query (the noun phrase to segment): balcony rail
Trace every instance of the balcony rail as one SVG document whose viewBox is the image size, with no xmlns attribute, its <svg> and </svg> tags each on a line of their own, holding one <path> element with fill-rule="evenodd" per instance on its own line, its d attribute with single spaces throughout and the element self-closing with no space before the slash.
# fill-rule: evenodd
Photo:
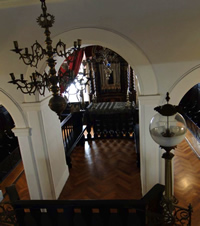
<svg viewBox="0 0 200 226">
<path fill-rule="evenodd" d="M 76 112 L 68 114 L 61 123 L 62 134 L 66 157 L 66 161 L 69 168 L 71 168 L 72 167 L 71 160 L 70 156 L 72 152 L 77 144 L 84 144 L 84 132 L 86 128 L 87 127 L 83 125 L 83 112 L 79 111 L 81 112 Z"/>
<path fill-rule="evenodd" d="M 138 200 L 17 200 L 18 196 L 15 189 L 8 189 L 9 196 L 12 203 L 0 203 L 0 219 L 1 225 L 14 226 L 14 225 L 25 226 L 47 226 L 63 226 L 61 225 L 76 226 L 126 226 L 133 225 L 142 226 L 149 225 L 147 226 L 184 225 L 191 226 L 191 216 L 192 210 L 191 206 L 184 208 L 174 205 L 174 211 L 173 213 L 174 219 L 173 223 L 168 223 L 169 218 L 167 220 L 160 203 L 163 195 L 164 185 L 156 184 L 142 199 Z"/>
</svg>

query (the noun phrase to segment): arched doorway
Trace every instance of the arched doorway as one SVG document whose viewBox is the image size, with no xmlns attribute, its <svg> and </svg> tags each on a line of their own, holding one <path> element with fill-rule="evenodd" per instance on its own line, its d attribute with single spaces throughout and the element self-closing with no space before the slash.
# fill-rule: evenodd
<svg viewBox="0 0 200 226">
<path fill-rule="evenodd" d="M 133 43 L 125 37 L 113 31 L 109 31 L 104 29 L 92 28 L 80 28 L 63 33 L 57 36 L 53 39 L 56 43 L 56 40 L 61 39 L 65 43 L 67 47 L 70 47 L 75 39 L 79 38 L 82 39 L 83 44 L 82 46 L 94 45 L 98 45 L 103 46 L 110 49 L 114 51 L 126 60 L 135 71 L 138 76 L 139 83 L 140 89 L 140 95 L 152 95 L 158 94 L 158 90 L 156 78 L 153 70 L 152 66 L 147 58 L 141 50 Z M 57 58 L 57 63 L 56 68 L 58 71 L 64 59 Z"/>
<path fill-rule="evenodd" d="M 18 141 L 17 137 L 16 137 L 12 131 L 12 130 L 15 126 L 15 124 L 11 116 L 7 110 L 3 105 L 0 105 L 0 182 L 4 180 L 6 177 L 11 171 L 19 162 L 21 158 Z"/>
<path fill-rule="evenodd" d="M 160 182 L 160 167 L 158 154 L 157 149 L 150 136 L 148 130 L 150 118 L 154 115 L 153 108 L 160 102 L 160 97 L 158 94 L 158 87 L 157 80 L 154 73 L 152 66 L 148 59 L 140 49 L 131 41 L 126 37 L 122 35 L 117 32 L 99 28 L 79 28 L 81 29 L 76 29 L 66 32 L 54 37 L 53 41 L 60 39 L 65 43 L 67 48 L 70 48 L 74 40 L 78 38 L 82 39 L 83 46 L 94 45 L 98 45 L 103 46 L 110 49 L 114 51 L 125 59 L 130 65 L 134 70 L 138 78 L 139 89 L 140 93 L 139 94 L 142 98 L 138 101 L 140 102 L 139 106 L 140 118 L 140 134 L 142 134 L 140 142 L 140 145 L 142 145 L 142 157 L 144 161 L 142 161 L 141 167 L 143 190 L 143 195 L 156 183 Z M 58 71 L 64 59 L 57 59 L 56 68 Z M 145 160 L 147 159 L 152 160 L 156 159 L 156 163 L 153 168 L 152 165 Z M 154 174 L 154 177 L 150 176 Z"/>
<path fill-rule="evenodd" d="M 191 202 L 194 212 L 192 215 L 192 222 L 199 222 L 199 217 L 198 212 L 199 214 L 198 197 L 198 187 L 195 186 L 199 183 L 199 159 L 187 140 L 191 134 L 190 130 L 188 128 L 188 132 L 186 136 L 186 141 L 184 141 L 179 145 L 175 151 L 175 156 L 174 163 L 175 161 L 174 170 L 174 181 L 175 179 L 174 187 L 175 195 L 178 200 L 186 205 Z M 171 101 L 174 104 L 178 105 L 187 92 L 193 87 L 199 83 L 199 79 L 200 67 L 194 67 L 184 74 L 180 80 L 171 88 L 170 93 Z M 192 134 L 193 141 L 197 143 L 199 142 Z M 192 146 L 195 144 L 191 144 Z M 175 157 L 178 156 L 178 158 Z"/>
<path fill-rule="evenodd" d="M 191 112 L 191 118 L 189 114 L 188 116 L 188 112 L 193 106 L 195 109 L 195 103 L 197 108 L 198 108 L 198 102 L 197 104 L 198 99 L 198 95 L 195 96 L 195 89 L 198 93 L 199 81 L 199 77 L 200 69 L 199 67 L 197 68 L 193 68 L 187 72 L 182 76 L 181 80 L 176 83 L 171 89 L 170 96 L 173 104 L 177 105 L 181 104 L 181 107 L 183 108 L 185 107 L 185 109 L 182 109 L 182 110 L 186 120 L 189 132 L 187 132 L 192 134 L 188 134 L 186 135 L 186 139 L 187 141 L 191 146 L 193 150 L 197 155 L 200 159 L 200 154 L 198 154 L 193 146 L 194 145 L 198 148 L 198 145 L 191 143 L 191 138 L 194 143 L 199 142 L 198 139 L 198 128 L 197 121 L 198 119 L 195 120 L 192 114 L 198 113 L 196 112 Z M 190 109 L 186 109 L 187 106 L 182 106 L 189 102 L 188 104 Z M 180 102 L 185 101 L 185 104 Z M 194 139 L 190 137 L 194 137 Z M 189 96 L 192 95 L 192 97 Z M 198 109 L 195 110 L 198 111 Z"/>
<path fill-rule="evenodd" d="M 124 58 L 130 65 L 134 70 L 138 78 L 138 82 L 140 89 L 140 94 L 138 94 L 142 96 L 142 102 L 139 106 L 139 111 L 145 113 L 141 115 L 140 126 L 140 133 L 144 136 L 140 136 L 143 147 L 141 148 L 143 152 L 142 157 L 145 161 L 142 162 L 141 166 L 143 189 L 143 194 L 145 194 L 155 183 L 159 182 L 160 175 L 159 174 L 159 160 L 157 152 L 155 146 L 148 133 L 149 120 L 153 114 L 152 106 L 156 106 L 159 98 L 158 93 L 157 81 L 154 72 L 150 63 L 147 58 L 144 54 L 135 44 L 125 37 L 120 34 L 113 31 L 109 31 L 104 29 L 92 28 L 82 28 L 66 32 L 54 37 L 52 41 L 57 41 L 57 39 L 61 39 L 65 44 L 66 42 L 66 47 L 70 47 L 73 42 L 77 37 L 83 40 L 83 45 L 100 45 L 110 49 L 114 51 Z M 152 161 L 156 158 L 156 163 L 153 168 L 150 163 L 147 163 L 145 159 L 149 159 L 149 156 Z M 64 59 L 57 59 L 56 70 L 59 69 Z M 43 60 L 39 66 L 38 64 L 38 70 L 43 71 L 45 64 Z M 31 70 L 29 66 L 26 74 L 28 77 Z M 31 110 L 28 102 L 27 107 L 28 111 Z M 43 100 L 43 97 L 39 97 L 39 101 Z M 39 108 L 38 104 L 35 108 Z M 47 167 L 51 167 L 50 163 Z M 154 175 L 153 180 L 151 175 Z M 31 115 L 33 114 L 31 111 Z"/>
<path fill-rule="evenodd" d="M 27 120 L 22 109 L 19 104 L 19 103 L 16 102 L 13 97 L 10 96 L 8 92 L 7 92 L 1 88 L 0 89 L 0 102 L 8 111 L 11 115 L 15 123 L 16 128 L 26 128 L 28 125 Z"/>
<path fill-rule="evenodd" d="M 18 131 L 22 132 L 28 126 L 27 121 L 25 116 L 19 104 L 4 90 L 0 87 L 0 95 L 1 127 L 1 150 L 0 173 L 0 181 L 3 185 L 2 190 L 3 194 L 5 194 L 5 186 L 9 186 L 14 183 L 17 178 L 18 174 L 11 179 L 7 178 L 13 170 L 15 171 L 17 166 L 17 172 L 20 173 L 23 168 L 21 162 L 21 154 L 19 144 L 19 140 L 17 136 L 12 131 Z"/>
<path fill-rule="evenodd" d="M 187 91 L 189 91 L 194 85 L 198 84 L 200 80 L 199 79 L 200 69 L 199 67 L 197 68 L 193 68 L 187 72 L 171 87 L 169 91 L 170 93 L 170 100 L 172 104 L 174 104 L 178 105 L 180 101 Z"/>
</svg>

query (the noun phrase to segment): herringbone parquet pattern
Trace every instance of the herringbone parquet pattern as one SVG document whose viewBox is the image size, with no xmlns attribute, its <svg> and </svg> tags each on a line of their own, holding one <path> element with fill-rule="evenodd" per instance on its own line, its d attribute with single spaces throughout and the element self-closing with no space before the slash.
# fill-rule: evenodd
<svg viewBox="0 0 200 226">
<path fill-rule="evenodd" d="M 193 208 L 192 221 L 192 226 L 200 226 L 200 161 L 185 140 L 180 144 L 179 143 L 178 147 L 175 151 L 174 164 L 175 162 L 174 179 L 174 188 L 175 196 L 179 201 L 178 205 L 185 207 L 187 207 L 189 203 L 191 203 Z"/>
<path fill-rule="evenodd" d="M 141 198 L 141 187 L 139 170 L 136 165 L 136 155 L 133 141 L 113 139 L 115 140 L 101 140 L 86 142 L 85 144 L 85 148 L 81 147 L 77 147 L 72 155 L 72 167 L 69 178 L 60 196 L 60 199 L 135 199 Z"/>
<path fill-rule="evenodd" d="M 73 167 L 70 172 L 70 175 L 66 183 L 60 196 L 60 199 L 120 199 L 141 198 L 141 190 L 139 170 L 136 166 L 136 159 L 133 141 L 125 140 L 96 140 L 96 141 L 85 142 L 85 147 L 76 147 L 72 156 L 72 161 Z M 174 166 L 174 184 L 175 196 L 179 201 L 179 205 L 185 207 L 190 203 L 192 204 L 194 212 L 192 218 L 192 226 L 200 226 L 200 197 L 199 193 L 200 189 L 200 161 L 185 140 L 175 149 Z M 16 182 L 15 182 L 21 199 L 29 199 L 28 190 L 24 174 L 24 172 Z M 10 176 L 7 177 L 5 181 L 0 184 L 0 190 L 14 182 L 13 171 Z M 19 170 L 15 169 L 18 177 L 19 174 Z"/>
</svg>

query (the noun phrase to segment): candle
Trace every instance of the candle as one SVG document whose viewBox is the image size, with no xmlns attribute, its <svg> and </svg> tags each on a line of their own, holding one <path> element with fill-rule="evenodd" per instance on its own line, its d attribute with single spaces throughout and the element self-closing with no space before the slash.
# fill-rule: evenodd
<svg viewBox="0 0 200 226">
<path fill-rule="evenodd" d="M 10 73 L 11 78 L 14 82 L 15 78 L 14 73 Z"/>
<path fill-rule="evenodd" d="M 23 74 L 21 74 L 21 75 L 21 79 L 23 82 L 24 78 Z"/>
<path fill-rule="evenodd" d="M 84 68 L 84 71 L 83 76 L 86 76 L 86 68 Z"/>
<path fill-rule="evenodd" d="M 28 48 L 25 48 L 25 54 L 28 55 Z"/>
<path fill-rule="evenodd" d="M 76 40 L 78 41 L 78 45 L 80 48 L 82 40 L 80 39 Z"/>
<path fill-rule="evenodd" d="M 36 80 L 36 73 L 32 73 L 33 77 L 33 80 Z"/>
<path fill-rule="evenodd" d="M 16 41 L 14 41 L 14 45 L 15 49 L 18 49 L 18 42 Z"/>
</svg>

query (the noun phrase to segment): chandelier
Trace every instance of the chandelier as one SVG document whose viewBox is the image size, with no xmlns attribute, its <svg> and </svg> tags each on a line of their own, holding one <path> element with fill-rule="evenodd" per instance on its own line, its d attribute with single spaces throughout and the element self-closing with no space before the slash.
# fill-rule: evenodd
<svg viewBox="0 0 200 226">
<path fill-rule="evenodd" d="M 104 72 L 106 76 L 106 79 L 109 79 L 112 72 L 111 65 L 106 59 L 103 63 L 104 67 Z"/>
<path fill-rule="evenodd" d="M 60 77 L 55 70 L 56 60 L 54 59 L 55 55 L 60 57 L 64 57 L 69 64 L 71 60 L 75 61 L 79 50 L 81 46 L 81 40 L 79 39 L 73 43 L 75 44 L 71 49 L 67 50 L 65 44 L 60 40 L 56 45 L 54 49 L 52 46 L 51 33 L 49 28 L 52 27 L 55 21 L 55 17 L 47 12 L 45 0 L 40 0 L 41 4 L 42 14 L 37 18 L 37 22 L 39 26 L 45 29 L 44 33 L 45 37 L 46 48 L 43 48 L 37 41 L 32 45 L 30 50 L 27 48 L 20 48 L 17 41 L 14 41 L 14 48 L 12 51 L 18 54 L 20 59 L 27 65 L 37 68 L 38 62 L 42 60 L 45 56 L 47 59 L 47 63 L 49 67 L 48 73 L 45 72 L 42 74 L 35 70 L 35 72 L 31 75 L 29 80 L 25 80 L 23 74 L 21 74 L 19 79 L 16 79 L 14 73 L 10 73 L 11 79 L 10 83 L 17 85 L 17 89 L 20 89 L 22 93 L 27 94 L 35 94 L 37 90 L 40 95 L 44 95 L 46 89 L 52 92 L 53 97 L 49 100 L 49 107 L 60 116 L 61 113 L 63 112 L 67 105 L 66 101 L 60 94 L 60 90 L 59 85 L 64 81 L 73 81 L 74 77 L 73 73 L 68 73 Z"/>
<path fill-rule="evenodd" d="M 106 79 L 109 79 L 112 72 L 113 71 L 111 67 L 111 62 L 116 59 L 117 55 L 116 53 L 112 54 L 111 50 L 110 50 L 107 48 L 103 47 L 103 48 L 94 52 L 99 55 L 98 57 L 94 57 L 94 61 L 95 60 L 98 62 L 102 62 L 103 66 L 104 74 L 105 72 Z"/>
</svg>

